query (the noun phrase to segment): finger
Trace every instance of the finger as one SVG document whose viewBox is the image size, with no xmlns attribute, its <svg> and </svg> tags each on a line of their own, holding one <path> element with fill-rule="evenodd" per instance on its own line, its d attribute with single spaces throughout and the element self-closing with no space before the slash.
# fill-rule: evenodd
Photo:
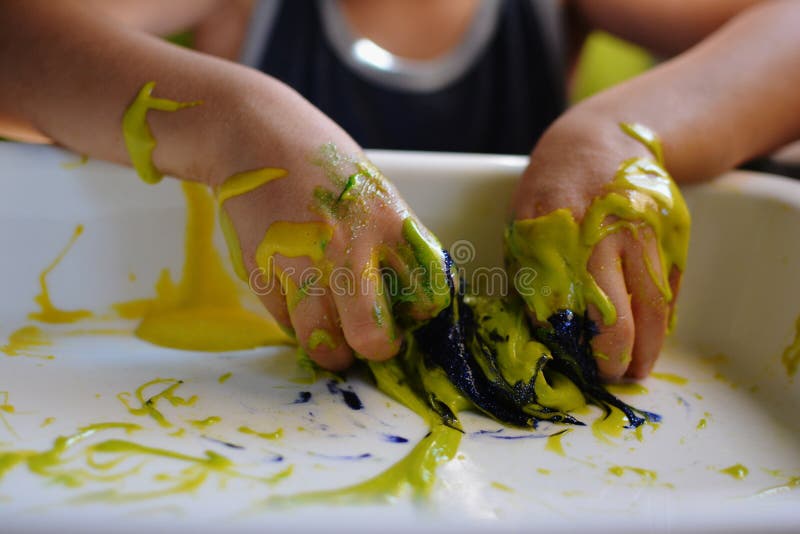
<svg viewBox="0 0 800 534">
<path fill-rule="evenodd" d="M 248 282 L 251 291 L 258 296 L 264 306 L 272 317 L 283 329 L 290 337 L 294 337 L 294 333 L 284 297 L 282 294 L 279 281 L 274 275 L 268 274 L 261 270 L 252 270 Z"/>
<path fill-rule="evenodd" d="M 384 289 L 377 254 L 372 253 L 368 259 L 353 258 L 353 264 L 365 266 L 359 271 L 348 269 L 345 277 L 335 276 L 331 278 L 332 295 L 341 320 L 342 328 L 347 344 L 360 355 L 369 360 L 382 361 L 390 358 L 399 352 L 401 342 L 386 293 Z M 341 278 L 348 278 L 343 285 Z"/>
<path fill-rule="evenodd" d="M 588 306 L 590 318 L 594 320 L 600 332 L 593 340 L 592 345 L 596 357 L 600 375 L 607 379 L 617 379 L 622 376 L 630 363 L 634 342 L 635 329 L 632 314 L 630 297 L 627 290 L 621 263 L 621 239 L 619 233 L 607 237 L 595 246 L 588 264 L 588 269 L 600 287 L 605 293 L 616 310 L 616 320 L 612 325 L 606 325 L 597 307 L 593 305 Z"/>
<path fill-rule="evenodd" d="M 670 273 L 669 282 L 672 292 L 672 299 L 669 303 L 667 334 L 671 334 L 674 329 L 677 319 L 676 310 L 676 306 L 682 279 L 682 273 L 677 266 L 673 266 Z"/>
<path fill-rule="evenodd" d="M 667 298 L 657 284 L 653 277 L 660 283 L 663 277 L 659 254 L 655 239 L 649 228 L 639 230 L 638 238 L 628 233 L 623 255 L 623 267 L 627 288 L 631 295 L 631 305 L 635 327 L 635 336 L 631 362 L 624 375 L 633 378 L 642 378 L 648 375 L 656 361 L 663 345 L 666 332 L 669 309 Z"/>
<path fill-rule="evenodd" d="M 399 311 L 411 318 L 418 321 L 422 321 L 432 318 L 449 305 L 450 301 L 450 289 L 445 267 L 444 255 L 441 250 L 430 247 L 420 247 L 424 252 L 418 255 L 425 257 L 421 261 L 416 257 L 410 258 L 391 250 L 385 251 L 383 260 L 386 266 L 396 274 L 396 279 L 392 281 L 392 289 L 399 303 Z"/>
<path fill-rule="evenodd" d="M 329 288 L 323 286 L 321 270 L 310 267 L 307 260 L 303 258 L 289 259 L 281 258 L 275 274 L 279 278 L 289 317 L 298 342 L 313 361 L 325 369 L 339 371 L 347 368 L 354 362 L 352 351 L 345 341 L 341 328 L 337 311 Z"/>
</svg>

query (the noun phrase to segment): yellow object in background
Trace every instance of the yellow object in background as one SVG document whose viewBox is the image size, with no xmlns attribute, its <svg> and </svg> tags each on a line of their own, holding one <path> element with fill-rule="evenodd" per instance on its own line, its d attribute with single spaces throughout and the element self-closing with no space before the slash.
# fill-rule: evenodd
<svg viewBox="0 0 800 534">
<path fill-rule="evenodd" d="M 652 67 L 655 63 L 653 56 L 646 50 L 604 32 L 597 31 L 590 34 L 587 38 L 579 58 L 571 88 L 570 101 L 575 103 L 603 90 L 633 77 Z"/>
</svg>

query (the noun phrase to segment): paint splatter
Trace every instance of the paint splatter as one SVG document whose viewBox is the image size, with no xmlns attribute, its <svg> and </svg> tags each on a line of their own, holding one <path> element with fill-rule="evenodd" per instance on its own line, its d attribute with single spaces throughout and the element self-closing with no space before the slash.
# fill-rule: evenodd
<svg viewBox="0 0 800 534">
<path fill-rule="evenodd" d="M 406 443 L 410 440 L 401 436 L 388 434 L 383 434 L 382 436 L 385 442 L 386 441 L 392 443 Z"/>
<path fill-rule="evenodd" d="M 358 411 L 363 409 L 364 405 L 356 393 L 350 389 L 341 389 L 335 381 L 331 380 L 327 384 L 328 391 L 332 394 L 341 394 L 344 402 L 350 409 Z"/>
<path fill-rule="evenodd" d="M 312 396 L 312 393 L 308 391 L 301 391 L 300 393 L 299 391 L 297 398 L 291 403 L 294 404 L 302 404 L 307 403 L 311 400 Z"/>
</svg>

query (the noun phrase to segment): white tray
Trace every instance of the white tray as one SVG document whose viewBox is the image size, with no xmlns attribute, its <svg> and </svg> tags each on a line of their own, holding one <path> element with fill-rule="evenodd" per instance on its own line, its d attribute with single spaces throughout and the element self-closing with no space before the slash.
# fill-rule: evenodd
<svg viewBox="0 0 800 534">
<path fill-rule="evenodd" d="M 679 305 L 679 326 L 655 369 L 687 378 L 685 385 L 649 377 L 644 383 L 650 394 L 627 398 L 636 406 L 662 414 L 665 422 L 655 431 L 646 428 L 641 443 L 632 432 L 611 444 L 598 441 L 588 429 L 576 429 L 564 438 L 565 458 L 545 449 L 545 439 L 496 439 L 525 433 L 511 428 L 492 435 L 501 425 L 477 415 L 464 415 L 466 433 L 459 458 L 442 468 L 432 496 L 420 504 L 404 497 L 391 505 L 273 508 L 262 506 L 269 495 L 343 486 L 375 475 L 403 456 L 427 430 L 414 414 L 383 396 L 362 376 L 348 380 L 365 404 L 364 411 L 351 411 L 320 382 L 310 387 L 295 383 L 294 350 L 278 347 L 225 355 L 161 350 L 127 335 L 69 335 L 75 328 L 134 328 L 133 322 L 105 321 L 61 327 L 39 325 L 54 338 L 50 360 L 0 355 L 0 391 L 7 391 L 15 412 L 0 412 L 16 434 L 0 424 L 0 451 L 50 448 L 55 438 L 92 423 L 126 420 L 147 427 L 133 436 L 110 435 L 197 456 L 210 449 L 233 460 L 240 471 L 266 477 L 294 464 L 293 474 L 275 485 L 237 479 L 222 481 L 212 476 L 196 492 L 121 504 L 76 501 L 81 496 L 110 486 L 128 492 L 154 487 L 153 473 L 176 473 L 186 466 L 174 461 L 153 462 L 116 485 L 97 482 L 76 489 L 50 484 L 20 465 L 0 480 L 0 531 L 142 532 L 144 528 L 198 533 L 225 530 L 474 530 L 492 528 L 556 531 L 796 531 L 800 526 L 800 489 L 778 488 L 800 473 L 800 385 L 790 380 L 780 360 L 784 348 L 792 342 L 800 302 L 800 184 L 776 177 L 738 172 L 685 192 L 694 216 L 690 261 Z M 111 303 L 151 295 L 159 271 L 166 266 L 178 274 L 183 258 L 184 204 L 176 182 L 168 180 L 156 187 L 146 187 L 127 169 L 96 161 L 68 170 L 61 165 L 79 157 L 54 148 L 0 143 L 0 347 L 11 332 L 28 323 L 40 272 L 65 244 L 79 222 L 86 230 L 49 279 L 53 299 L 60 307 L 109 311 Z M 468 239 L 478 252 L 465 267 L 500 265 L 500 239 L 508 197 L 526 159 L 518 157 L 372 152 L 373 161 L 393 179 L 416 212 L 447 244 Z M 157 377 L 185 380 L 178 393 L 200 398 L 193 407 L 165 407 L 168 418 L 188 428 L 183 438 L 172 437 L 150 419 L 129 415 L 116 396 Z M 271 442 L 236 432 L 242 424 L 263 431 L 284 428 L 284 438 Z M 621 478 L 608 471 L 612 466 L 629 466 L 657 471 L 655 482 L 626 471 Z M 218 415 L 223 421 L 203 432 L 185 422 Z M 719 471 L 739 462 L 750 470 L 742 481 Z M 310 404 L 292 404 L 299 391 L 312 391 Z M 246 447 L 238 451 L 206 439 L 202 434 Z M 404 436 L 409 443 L 387 443 L 384 434 Z M 217 378 L 229 371 L 233 376 L 222 385 Z M 339 457 L 370 454 L 356 461 Z"/>
</svg>

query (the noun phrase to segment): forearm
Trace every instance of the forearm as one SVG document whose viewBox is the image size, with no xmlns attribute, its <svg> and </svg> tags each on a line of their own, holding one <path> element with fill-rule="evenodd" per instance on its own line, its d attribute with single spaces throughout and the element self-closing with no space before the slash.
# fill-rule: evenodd
<svg viewBox="0 0 800 534">
<path fill-rule="evenodd" d="M 122 27 L 107 24 L 77 3 L 22 1 L 0 4 L 0 72 L 8 73 L 0 86 L 0 123 L 26 124 L 72 150 L 115 162 L 130 163 L 122 135 L 122 116 L 141 87 L 149 81 L 156 81 L 155 96 L 178 101 L 202 100 L 202 105 L 174 112 L 150 111 L 147 119 L 157 143 L 152 160 L 164 174 L 216 183 L 230 173 L 266 165 L 295 169 L 305 168 L 310 152 L 325 142 L 353 143 L 336 125 L 286 86 L 250 69 L 164 43 L 158 39 Z"/>
<path fill-rule="evenodd" d="M 715 31 L 729 20 L 749 7 L 765 0 L 607 0 L 600 2 L 593 0 L 573 0 L 573 6 L 577 17 L 587 28 L 603 30 L 647 48 L 659 54 L 670 56 L 684 51 Z"/>
<path fill-rule="evenodd" d="M 709 178 L 746 160 L 774 149 L 800 136 L 800 32 L 800 8 L 792 2 L 775 2 L 758 6 L 743 13 L 705 41 L 680 57 L 668 62 L 633 80 L 602 93 L 574 107 L 551 128 L 550 137 L 595 139 L 600 146 L 622 153 L 636 144 L 619 133 L 617 123 L 636 122 L 644 124 L 659 134 L 663 142 L 667 167 L 676 180 L 684 182 Z"/>
</svg>

